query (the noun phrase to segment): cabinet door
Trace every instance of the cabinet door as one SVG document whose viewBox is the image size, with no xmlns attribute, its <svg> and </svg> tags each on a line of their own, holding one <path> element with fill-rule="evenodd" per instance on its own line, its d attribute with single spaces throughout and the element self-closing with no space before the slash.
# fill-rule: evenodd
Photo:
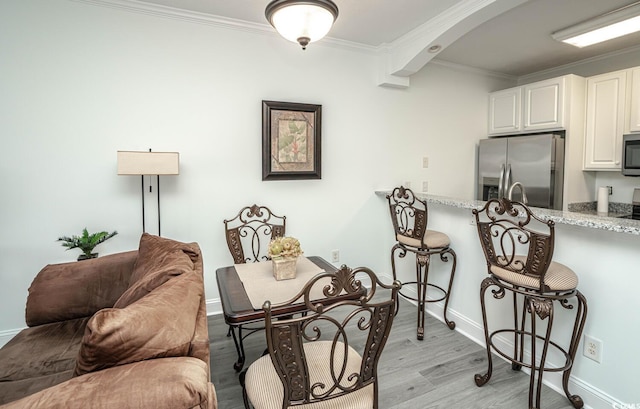
<svg viewBox="0 0 640 409">
<path fill-rule="evenodd" d="M 504 134 L 518 132 L 521 130 L 520 114 L 521 110 L 521 86 L 492 93 L 489 96 L 489 128 L 488 132 L 490 135 L 495 134 Z"/>
<path fill-rule="evenodd" d="M 565 77 L 562 77 L 538 82 L 524 86 L 524 107 L 523 131 L 527 131 L 549 130 L 560 129 L 564 127 L 564 101 Z"/>
<path fill-rule="evenodd" d="M 631 72 L 631 82 L 630 123 L 630 132 L 640 132 L 640 67 L 638 68 L 634 68 Z"/>
<path fill-rule="evenodd" d="M 584 170 L 620 170 L 622 139 L 624 125 L 624 112 L 626 77 L 626 71 L 618 71 L 587 78 L 587 101 Z"/>
</svg>

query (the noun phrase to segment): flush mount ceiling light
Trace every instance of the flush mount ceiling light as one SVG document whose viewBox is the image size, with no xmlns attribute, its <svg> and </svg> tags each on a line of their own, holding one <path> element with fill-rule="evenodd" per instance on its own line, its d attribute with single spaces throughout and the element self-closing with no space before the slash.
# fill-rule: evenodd
<svg viewBox="0 0 640 409">
<path fill-rule="evenodd" d="M 570 44 L 580 48 L 595 44 L 636 32 L 640 30 L 640 0 L 621 8 L 554 33 L 551 36 L 556 40 Z"/>
<path fill-rule="evenodd" d="M 267 19 L 276 30 L 286 39 L 290 41 L 299 43 L 304 51 L 309 43 L 316 41 L 324 37 L 328 33 L 338 16 L 338 9 L 335 3 L 330 0 L 273 0 L 266 6 L 265 15 Z"/>
</svg>

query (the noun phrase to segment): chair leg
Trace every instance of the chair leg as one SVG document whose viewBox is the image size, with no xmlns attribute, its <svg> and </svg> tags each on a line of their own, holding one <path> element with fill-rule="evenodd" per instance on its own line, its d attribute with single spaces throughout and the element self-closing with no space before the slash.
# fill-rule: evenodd
<svg viewBox="0 0 640 409">
<path fill-rule="evenodd" d="M 395 254 L 396 250 L 400 250 L 399 257 L 402 258 L 406 256 L 406 251 L 403 249 L 397 244 L 392 247 L 391 254 L 391 261 L 393 280 L 397 280 L 395 261 Z M 398 314 L 399 308 L 400 297 L 396 297 L 396 301 L 395 316 Z"/>
<path fill-rule="evenodd" d="M 234 342 L 237 351 L 238 357 L 237 361 L 233 365 L 235 371 L 238 372 L 243 368 L 245 360 L 245 355 L 243 341 L 242 330 L 242 326 L 238 326 L 238 334 L 237 336 L 233 326 L 229 325 L 229 331 L 231 332 Z"/>
<path fill-rule="evenodd" d="M 417 340 L 424 340 L 424 325 L 426 310 L 426 299 L 428 276 L 430 260 L 430 254 L 416 254 L 416 272 L 418 309 L 417 324 Z"/>
<path fill-rule="evenodd" d="M 543 299 L 532 297 L 527 297 L 527 312 L 529 312 L 531 319 L 531 366 L 529 396 L 529 408 L 536 409 L 540 408 L 542 384 L 546 358 L 550 341 L 554 318 L 553 301 L 549 299 Z M 542 351 L 539 364 L 536 364 L 536 320 L 536 315 L 543 320 L 548 318 L 547 329 L 543 341 Z M 534 391 L 535 393 L 535 404 L 534 401 Z"/>
<path fill-rule="evenodd" d="M 563 388 L 565 394 L 574 407 L 574 408 L 579 409 L 584 406 L 584 402 L 579 395 L 573 395 L 569 392 L 568 385 L 572 368 L 575 358 L 576 353 L 585 323 L 587 314 L 587 303 L 584 295 L 577 290 L 576 295 L 578 305 L 574 327 L 570 344 L 568 351 L 569 357 L 571 361 L 571 365 L 563 373 Z M 561 302 L 562 307 L 569 309 L 573 307 L 565 302 Z"/>
<path fill-rule="evenodd" d="M 239 373 L 239 382 L 242 388 L 243 402 L 245 409 L 251 409 L 252 407 L 249 400 L 246 392 L 245 381 L 246 373 L 246 369 Z"/>
<path fill-rule="evenodd" d="M 482 314 L 486 348 L 488 368 L 486 374 L 475 374 L 474 379 L 477 386 L 480 387 L 487 383 L 491 377 L 492 373 L 492 364 L 491 343 L 488 329 L 485 299 L 486 289 L 495 284 L 491 278 L 487 277 L 482 281 L 480 289 L 480 297 Z"/>
<path fill-rule="evenodd" d="M 512 365 L 512 370 L 516 371 L 520 371 L 523 366 L 515 361 L 524 362 L 524 336 L 526 328 L 526 321 L 528 308 L 527 307 L 527 300 L 525 296 L 522 307 L 522 314 L 519 316 L 518 309 L 518 295 L 514 290 L 513 294 L 514 328 L 514 349 Z M 518 329 L 518 317 L 521 321 Z"/>
<path fill-rule="evenodd" d="M 449 281 L 447 289 L 445 295 L 445 301 L 444 306 L 443 317 L 447 325 L 451 330 L 455 329 L 455 325 L 456 325 L 454 321 L 450 321 L 447 317 L 448 306 L 453 282 L 456 270 L 457 260 L 456 254 L 453 249 L 449 248 L 447 250 L 443 251 L 440 255 L 441 260 L 445 262 L 449 261 L 448 255 L 451 255 L 452 259 L 452 267 Z"/>
</svg>

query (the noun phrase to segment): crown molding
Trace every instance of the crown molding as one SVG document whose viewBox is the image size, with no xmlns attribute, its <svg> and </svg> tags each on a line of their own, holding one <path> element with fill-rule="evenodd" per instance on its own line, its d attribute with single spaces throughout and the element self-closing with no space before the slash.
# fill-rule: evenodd
<svg viewBox="0 0 640 409">
<path fill-rule="evenodd" d="M 574 68 L 579 68 L 585 65 L 617 57 L 640 52 L 640 45 L 633 46 L 623 49 L 599 55 L 559 66 L 518 77 L 518 81 L 521 83 L 525 83 L 533 78 L 550 77 L 561 75 L 567 71 L 573 71 Z"/>
<path fill-rule="evenodd" d="M 411 75 L 418 71 L 438 54 L 428 53 L 428 48 L 435 43 L 445 47 L 449 45 L 472 28 L 494 16 L 527 0 L 463 0 L 436 17 L 390 43 L 374 46 L 338 39 L 327 36 L 314 46 L 325 46 L 373 55 L 377 57 L 378 85 L 396 88 L 408 88 Z M 271 25 L 252 22 L 145 2 L 138 0 L 68 0 L 78 3 L 121 10 L 151 16 L 208 25 L 219 28 L 246 32 L 262 35 L 279 36 Z M 464 66 L 456 66 L 458 70 Z"/>
<path fill-rule="evenodd" d="M 437 65 L 462 72 L 465 72 L 505 80 L 513 81 L 514 83 L 519 80 L 520 77 L 495 71 L 487 70 L 474 67 L 466 65 L 455 63 L 448 61 L 440 59 L 433 59 L 429 64 Z"/>
<path fill-rule="evenodd" d="M 143 1 L 135 0 L 68 0 L 74 2 L 122 10 L 135 13 L 207 25 L 213 26 L 218 28 L 235 30 L 257 34 L 279 36 L 270 24 L 255 23 L 242 20 L 193 11 L 155 4 L 147 3 Z M 327 36 L 318 45 L 322 44 L 353 51 L 369 53 L 376 53 L 379 47 L 376 47 L 354 42 L 334 38 Z"/>
<path fill-rule="evenodd" d="M 70 1 L 104 7 L 123 10 L 148 15 L 162 17 L 209 25 L 224 28 L 253 32 L 259 32 L 263 33 L 273 31 L 269 25 L 254 23 L 241 20 L 192 11 L 185 10 L 162 5 L 152 4 L 136 0 L 70 0 Z"/>
</svg>

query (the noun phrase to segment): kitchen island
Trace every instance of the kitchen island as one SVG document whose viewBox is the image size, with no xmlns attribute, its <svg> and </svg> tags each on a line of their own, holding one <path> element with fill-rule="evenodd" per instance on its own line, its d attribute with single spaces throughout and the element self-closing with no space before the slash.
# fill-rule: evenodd
<svg viewBox="0 0 640 409">
<path fill-rule="evenodd" d="M 637 372 L 640 367 L 640 354 L 636 353 L 640 332 L 640 298 L 636 292 L 640 285 L 640 221 L 582 213 L 533 208 L 535 215 L 555 221 L 555 244 L 553 259 L 573 269 L 579 277 L 579 288 L 588 301 L 588 313 L 583 335 L 588 335 L 602 341 L 604 355 L 599 363 L 583 356 L 583 341 L 579 346 L 570 380 L 570 390 L 583 398 L 587 409 L 607 409 L 640 403 L 640 391 L 637 387 Z M 483 346 L 484 338 L 479 297 L 481 281 L 486 277 L 487 269 L 471 210 L 483 208 L 485 201 L 462 199 L 417 193 L 418 197 L 426 200 L 429 206 L 428 228 L 445 232 L 451 238 L 451 247 L 456 251 L 458 264 L 449 306 L 449 316 L 457 323 L 456 330 Z M 554 329 L 563 344 L 570 333 L 574 311 L 557 308 Z M 509 311 L 486 295 L 491 314 L 490 328 L 506 327 L 511 321 Z M 433 261 L 430 268 L 429 280 L 437 283 L 446 276 L 446 264 Z M 378 214 L 389 219 L 389 213 L 386 196 L 390 191 L 376 190 Z M 404 263 L 398 270 L 398 279 L 408 281 L 415 273 L 413 264 L 402 259 Z M 558 373 L 547 373 L 544 378 L 547 385 L 559 391 L 562 383 Z M 437 318 L 441 316 L 443 306 L 433 302 L 427 311 Z M 549 361 L 556 366 L 563 360 L 560 356 L 550 356 Z M 381 245 L 390 249 L 393 243 L 391 234 Z M 512 340 L 501 339 L 503 350 L 508 350 Z M 425 328 L 425 340 L 428 339 L 430 328 Z M 473 371 L 469 372 L 469 380 L 473 382 Z"/>
</svg>

